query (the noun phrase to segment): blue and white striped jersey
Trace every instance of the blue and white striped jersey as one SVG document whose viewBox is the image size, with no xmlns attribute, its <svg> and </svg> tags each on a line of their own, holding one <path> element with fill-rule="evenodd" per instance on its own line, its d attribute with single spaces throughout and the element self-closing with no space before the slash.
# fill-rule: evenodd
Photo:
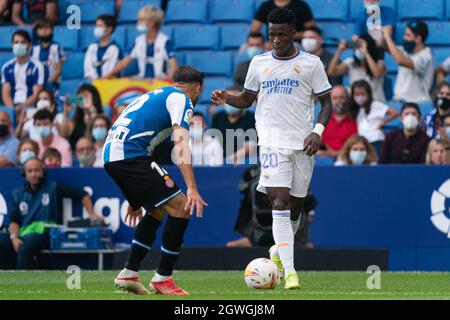
<svg viewBox="0 0 450 320">
<path fill-rule="evenodd" d="M 122 113 L 109 131 L 103 150 L 103 163 L 106 163 L 139 157 L 151 155 L 154 148 L 172 134 L 172 126 L 176 124 L 188 130 L 193 111 L 193 104 L 189 97 L 182 91 L 174 87 L 163 87 L 147 93 L 134 100 Z"/>
</svg>

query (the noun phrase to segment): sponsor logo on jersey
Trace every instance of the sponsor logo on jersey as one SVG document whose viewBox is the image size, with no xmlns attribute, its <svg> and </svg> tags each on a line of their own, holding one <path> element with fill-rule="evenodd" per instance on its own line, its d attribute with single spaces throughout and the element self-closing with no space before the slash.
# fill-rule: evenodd
<svg viewBox="0 0 450 320">
<path fill-rule="evenodd" d="M 193 115 L 193 111 L 192 109 L 188 109 L 185 114 L 184 121 L 188 123 L 189 124 Z"/>
<path fill-rule="evenodd" d="M 293 87 L 294 88 L 295 88 L 299 87 L 300 83 L 300 81 L 295 79 L 274 79 L 272 80 L 267 80 L 262 82 L 262 90 L 266 90 L 267 95 L 268 94 L 292 94 Z"/>
</svg>

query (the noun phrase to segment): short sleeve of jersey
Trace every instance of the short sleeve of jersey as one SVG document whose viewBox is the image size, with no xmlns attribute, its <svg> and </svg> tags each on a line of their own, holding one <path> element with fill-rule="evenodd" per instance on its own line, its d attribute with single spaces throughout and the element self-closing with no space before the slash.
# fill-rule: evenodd
<svg viewBox="0 0 450 320">
<path fill-rule="evenodd" d="M 319 59 L 315 66 L 313 70 L 314 70 L 311 76 L 311 86 L 315 95 L 319 96 L 328 92 L 332 89 L 332 88 L 328 80 L 328 77 L 325 71 L 325 69 L 323 64 Z"/>
<path fill-rule="evenodd" d="M 255 59 L 253 59 L 250 64 L 249 67 L 246 77 L 244 85 L 244 90 L 253 93 L 257 94 L 259 91 L 260 84 L 257 72 L 255 65 Z"/>
<path fill-rule="evenodd" d="M 36 67 L 34 71 L 33 78 L 33 85 L 44 85 L 44 70 L 43 66 L 40 62 L 36 62 Z"/>
<path fill-rule="evenodd" d="M 138 57 L 138 52 L 136 44 L 136 42 L 135 40 L 132 48 L 129 54 L 130 57 L 134 59 L 137 59 Z"/>
<path fill-rule="evenodd" d="M 429 67 L 430 64 L 432 60 L 432 56 L 430 55 L 428 50 L 421 50 L 423 51 L 416 55 L 414 55 L 410 57 L 414 64 L 414 70 L 420 75 L 424 75 Z"/>
<path fill-rule="evenodd" d="M 172 126 L 176 124 L 186 129 L 189 129 L 190 123 L 193 113 L 193 107 L 188 97 L 182 93 L 174 92 L 167 97 L 166 104 L 167 111 L 169 112 Z"/>
<path fill-rule="evenodd" d="M 11 80 L 7 72 L 7 64 L 4 64 L 1 71 L 1 83 L 3 84 L 9 82 L 11 82 Z"/>
</svg>

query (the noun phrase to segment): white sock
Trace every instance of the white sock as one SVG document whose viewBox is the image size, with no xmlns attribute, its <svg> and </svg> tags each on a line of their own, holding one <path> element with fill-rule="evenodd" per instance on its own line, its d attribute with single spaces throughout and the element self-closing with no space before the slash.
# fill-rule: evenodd
<svg viewBox="0 0 450 320">
<path fill-rule="evenodd" d="M 291 224 L 294 236 L 297 232 L 299 228 L 302 215 L 302 213 L 300 213 L 299 218 L 298 216 L 297 220 L 293 221 L 291 219 Z"/>
<path fill-rule="evenodd" d="M 291 272 L 295 271 L 294 266 L 294 252 L 293 248 L 294 236 L 290 218 L 290 210 L 272 210 L 273 221 L 272 228 L 273 235 L 275 243 L 277 248 L 278 254 L 281 260 L 286 275 Z"/>
<path fill-rule="evenodd" d="M 152 279 L 152 282 L 160 282 L 165 281 L 171 277 L 172 276 L 164 276 L 160 275 L 157 273 L 156 272 Z"/>
</svg>

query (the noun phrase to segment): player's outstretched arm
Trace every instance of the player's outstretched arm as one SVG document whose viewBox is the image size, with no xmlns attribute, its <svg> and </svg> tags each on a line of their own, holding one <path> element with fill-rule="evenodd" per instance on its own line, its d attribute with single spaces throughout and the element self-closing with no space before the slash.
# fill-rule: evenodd
<svg viewBox="0 0 450 320">
<path fill-rule="evenodd" d="M 197 185 L 196 183 L 192 166 L 192 158 L 188 143 L 189 139 L 188 130 L 177 125 L 174 125 L 173 140 L 175 145 L 172 154 L 172 161 L 179 167 L 185 181 L 187 188 L 187 202 L 184 210 L 189 211 L 191 216 L 193 215 L 195 208 L 197 209 L 196 214 L 200 219 L 203 215 L 203 206 L 208 204 L 203 200 L 198 191 Z"/>
<path fill-rule="evenodd" d="M 319 97 L 320 105 L 321 103 L 321 109 L 319 114 L 317 123 L 313 131 L 309 136 L 305 138 L 304 142 L 304 146 L 303 150 L 307 153 L 308 156 L 313 156 L 319 149 L 321 142 L 321 135 L 323 131 L 328 123 L 331 117 L 332 113 L 332 105 L 329 91 L 328 93 L 323 95 Z"/>
<path fill-rule="evenodd" d="M 211 97 L 212 101 L 217 105 L 225 104 L 226 103 L 237 108 L 245 109 L 250 107 L 255 99 L 257 95 L 253 93 L 244 90 L 237 94 L 236 95 L 227 93 L 225 90 L 217 90 L 212 92 Z"/>
</svg>

